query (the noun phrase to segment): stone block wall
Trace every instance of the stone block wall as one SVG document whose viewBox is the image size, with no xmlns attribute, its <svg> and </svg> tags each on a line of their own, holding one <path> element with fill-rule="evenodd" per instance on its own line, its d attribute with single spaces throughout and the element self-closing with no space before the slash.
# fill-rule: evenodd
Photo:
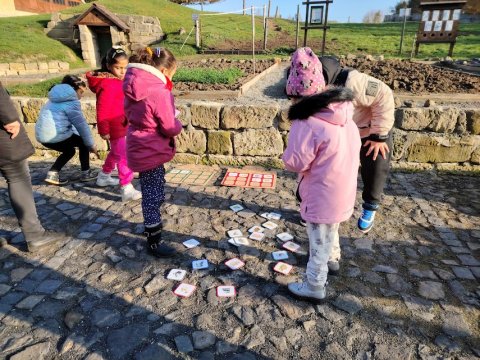
<svg viewBox="0 0 480 360">
<path fill-rule="evenodd" d="M 0 63 L 0 76 L 16 76 L 29 75 L 44 74 L 65 72 L 69 70 L 70 66 L 68 62 L 54 61 L 47 62 L 20 63 Z"/>
<path fill-rule="evenodd" d="M 174 161 L 188 163 L 229 165 L 236 166 L 255 164 L 272 167 L 282 167 L 281 155 L 286 147 L 290 125 L 286 115 L 286 109 L 280 109 L 274 102 L 270 105 L 228 105 L 212 102 L 193 102 L 179 101 L 176 106 L 180 112 L 179 118 L 184 128 L 182 132 L 176 139 L 177 155 Z M 480 109 L 462 109 L 451 107 L 436 107 L 434 108 L 400 108 L 396 110 L 396 123 L 393 131 L 394 147 L 393 152 L 394 166 L 424 169 L 436 166 L 445 168 L 468 165 L 469 169 L 480 170 Z M 34 142 L 34 124 L 41 106 L 45 103 L 45 99 L 14 98 L 17 107 L 28 129 L 29 134 Z M 84 114 L 95 135 L 98 148 L 103 151 L 108 150 L 108 144 L 99 137 L 96 131 L 96 112 L 94 100 L 86 100 L 81 102 Z M 45 154 L 45 149 L 36 143 L 39 155 Z"/>
</svg>

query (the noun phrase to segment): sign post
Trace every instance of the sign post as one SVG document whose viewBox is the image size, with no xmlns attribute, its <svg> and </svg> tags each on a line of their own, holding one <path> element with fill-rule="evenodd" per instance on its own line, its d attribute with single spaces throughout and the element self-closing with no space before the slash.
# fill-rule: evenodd
<svg viewBox="0 0 480 360">
<path fill-rule="evenodd" d="M 192 14 L 192 20 L 194 21 L 195 25 L 195 38 L 197 50 L 198 48 L 199 50 L 201 45 L 200 40 L 201 39 L 200 32 L 200 26 L 199 15 L 197 14 Z"/>
<path fill-rule="evenodd" d="M 323 29 L 323 36 L 321 54 L 324 55 L 325 49 L 326 37 L 326 33 L 330 26 L 328 26 L 328 16 L 329 4 L 333 3 L 333 0 L 306 0 L 308 1 L 301 3 L 306 6 L 305 26 L 301 28 L 305 30 L 304 35 L 304 47 L 307 46 L 307 38 L 309 29 Z"/>
<path fill-rule="evenodd" d="M 449 43 L 450 45 L 448 56 L 452 56 L 454 47 L 458 33 L 459 26 L 462 9 L 468 0 L 429 0 L 427 1 L 421 1 L 420 6 L 422 12 L 422 16 L 417 33 L 415 45 L 415 57 L 418 53 L 420 44 L 424 43 Z"/>
<path fill-rule="evenodd" d="M 406 23 L 407 16 L 410 16 L 411 12 L 411 8 L 406 8 L 407 4 L 405 2 L 405 7 L 402 9 L 400 9 L 400 13 L 399 15 L 404 17 L 403 22 L 401 38 L 400 43 L 399 55 L 403 54 L 402 53 L 403 44 L 405 31 Z"/>
</svg>

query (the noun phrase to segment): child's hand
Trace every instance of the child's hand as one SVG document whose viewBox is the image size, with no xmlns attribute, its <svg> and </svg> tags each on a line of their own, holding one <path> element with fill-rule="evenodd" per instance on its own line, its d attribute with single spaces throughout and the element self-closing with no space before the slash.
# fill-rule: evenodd
<svg viewBox="0 0 480 360">
<path fill-rule="evenodd" d="M 96 146 L 97 145 L 95 145 L 91 147 L 90 150 L 91 153 L 95 154 L 96 157 L 99 158 L 99 155 L 98 150 Z"/>
<path fill-rule="evenodd" d="M 104 135 L 100 135 L 103 140 L 110 140 L 110 135 L 108 134 Z"/>
</svg>

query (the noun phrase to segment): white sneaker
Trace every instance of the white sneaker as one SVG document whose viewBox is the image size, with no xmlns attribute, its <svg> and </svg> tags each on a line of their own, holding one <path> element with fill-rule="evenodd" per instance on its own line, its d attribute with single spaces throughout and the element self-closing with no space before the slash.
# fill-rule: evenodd
<svg viewBox="0 0 480 360">
<path fill-rule="evenodd" d="M 141 199 L 142 195 L 140 191 L 136 190 L 131 183 L 121 187 L 122 201 L 124 202 Z"/>
<path fill-rule="evenodd" d="M 107 174 L 102 171 L 100 171 L 97 177 L 96 184 L 96 185 L 101 187 L 110 186 L 115 186 L 119 185 L 119 179 L 112 178 L 111 175 L 112 174 Z"/>
<path fill-rule="evenodd" d="M 306 280 L 305 282 L 300 282 L 292 283 L 288 284 L 289 291 L 298 297 L 307 300 L 317 303 L 326 298 L 326 286 L 313 286 L 309 284 Z"/>
</svg>

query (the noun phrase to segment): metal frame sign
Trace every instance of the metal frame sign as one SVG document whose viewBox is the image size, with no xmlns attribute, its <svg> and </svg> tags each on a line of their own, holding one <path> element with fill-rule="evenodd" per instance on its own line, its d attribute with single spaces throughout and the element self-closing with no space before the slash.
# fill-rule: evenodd
<svg viewBox="0 0 480 360">
<path fill-rule="evenodd" d="M 420 7 L 422 11 L 422 15 L 417 34 L 415 52 L 416 56 L 418 53 L 420 43 L 450 43 L 449 56 L 453 55 L 453 48 L 458 34 L 459 22 L 462 9 L 468 0 L 429 0 L 420 2 Z"/>
<path fill-rule="evenodd" d="M 312 6 L 311 8 L 310 15 L 310 19 L 309 23 L 313 25 L 319 25 L 323 24 L 323 20 L 324 6 Z"/>
<path fill-rule="evenodd" d="M 328 16 L 329 4 L 333 4 L 333 0 L 307 0 L 301 4 L 306 5 L 305 26 L 301 28 L 305 31 L 304 36 L 304 47 L 308 46 L 307 45 L 307 40 L 308 30 L 313 29 L 323 29 L 323 36 L 321 53 L 323 57 L 325 49 L 326 36 L 326 32 L 330 27 L 327 25 L 328 21 Z"/>
</svg>

